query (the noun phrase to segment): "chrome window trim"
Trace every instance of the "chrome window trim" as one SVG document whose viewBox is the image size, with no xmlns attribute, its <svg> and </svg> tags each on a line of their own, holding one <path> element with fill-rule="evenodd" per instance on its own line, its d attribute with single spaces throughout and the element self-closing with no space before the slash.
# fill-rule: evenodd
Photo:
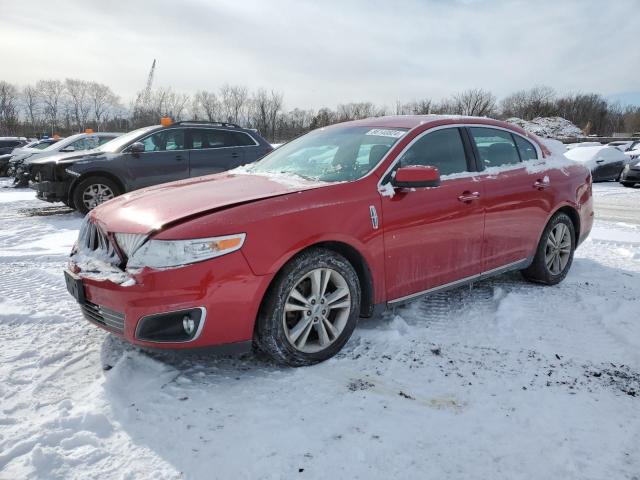
<svg viewBox="0 0 640 480">
<path fill-rule="evenodd" d="M 517 164 L 512 164 L 512 169 L 522 168 L 527 162 L 539 161 L 544 162 L 544 158 L 541 150 L 537 142 L 533 142 L 523 135 L 515 131 L 505 127 L 482 124 L 468 123 L 457 123 L 442 125 L 430 128 L 419 134 L 400 151 L 394 160 L 381 176 L 377 184 L 378 192 L 383 185 L 383 181 L 392 170 L 408 149 L 412 147 L 414 143 L 420 139 L 425 135 L 442 129 L 451 128 L 465 128 L 470 127 L 491 128 L 504 131 L 519 136 L 533 144 L 538 156 L 536 160 L 521 161 L 522 166 Z M 486 175 L 492 175 L 489 173 L 485 173 L 485 169 L 480 171 L 462 172 L 459 173 L 469 173 L 474 177 Z M 454 179 L 447 179 L 446 176 L 441 180 L 444 182 Z M 380 163 L 386 159 L 386 154 Z M 379 164 L 372 170 L 373 171 L 378 168 Z M 410 129 L 409 133 L 414 129 Z M 469 138 L 473 142 L 473 138 Z"/>
<path fill-rule="evenodd" d="M 245 132 L 241 130 L 225 128 L 210 127 L 208 128 L 200 126 L 195 127 L 191 126 L 186 128 L 196 129 L 213 130 L 218 130 L 231 132 L 235 133 L 242 134 L 248 137 L 254 142 L 253 145 L 243 145 L 223 147 L 194 148 L 190 150 L 210 150 L 215 149 L 215 150 L 231 148 L 238 148 L 255 147 L 260 145 L 252 136 Z"/>
<path fill-rule="evenodd" d="M 171 150 L 142 152 L 138 152 L 139 154 L 152 153 L 175 152 L 210 150 L 216 150 L 232 148 L 252 148 L 260 145 L 252 136 L 245 132 L 240 130 L 234 130 L 226 128 L 209 127 L 211 128 L 197 126 L 196 128 L 210 130 L 220 130 L 243 134 L 250 138 L 255 143 L 251 145 L 234 146 L 224 147 L 194 148 L 189 149 Z M 161 128 L 143 137 L 138 138 L 125 147 L 121 152 L 124 153 L 132 153 L 128 150 L 133 143 L 142 142 L 151 136 L 163 131 L 170 130 L 183 130 L 185 135 L 185 141 L 186 139 L 186 129 L 195 127 L 183 126 L 178 127 Z"/>
</svg>

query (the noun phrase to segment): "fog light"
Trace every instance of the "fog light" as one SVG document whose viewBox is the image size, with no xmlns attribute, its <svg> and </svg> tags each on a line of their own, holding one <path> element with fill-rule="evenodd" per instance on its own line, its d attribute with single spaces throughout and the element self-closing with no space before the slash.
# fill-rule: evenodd
<svg viewBox="0 0 640 480">
<path fill-rule="evenodd" d="M 142 318 L 138 323 L 135 335 L 137 339 L 153 342 L 186 342 L 194 340 L 202 329 L 203 324 L 205 320 L 206 311 L 204 307 L 190 309 L 156 314 Z"/>
<path fill-rule="evenodd" d="M 187 335 L 191 336 L 195 330 L 195 324 L 194 320 L 187 315 L 183 317 L 183 322 L 182 320 L 184 332 L 188 334 Z"/>
</svg>

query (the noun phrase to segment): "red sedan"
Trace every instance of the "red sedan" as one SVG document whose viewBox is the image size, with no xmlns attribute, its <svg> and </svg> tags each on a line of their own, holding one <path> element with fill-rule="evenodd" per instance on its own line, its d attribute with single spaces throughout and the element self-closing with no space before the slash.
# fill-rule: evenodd
<svg viewBox="0 0 640 480">
<path fill-rule="evenodd" d="M 124 195 L 95 208 L 86 218 L 65 275 L 69 291 L 77 298 L 87 319 L 136 345 L 174 349 L 217 346 L 258 347 L 283 364 L 306 365 L 327 359 L 340 350 L 352 334 L 358 319 L 393 305 L 512 270 L 520 270 L 526 280 L 549 285 L 558 283 L 568 274 L 575 248 L 589 235 L 593 220 L 591 177 L 587 168 L 551 154 L 540 140 L 515 126 L 484 118 L 432 116 L 397 116 L 354 121 L 315 130 L 273 151 L 257 163 L 230 172 L 156 186 Z"/>
</svg>

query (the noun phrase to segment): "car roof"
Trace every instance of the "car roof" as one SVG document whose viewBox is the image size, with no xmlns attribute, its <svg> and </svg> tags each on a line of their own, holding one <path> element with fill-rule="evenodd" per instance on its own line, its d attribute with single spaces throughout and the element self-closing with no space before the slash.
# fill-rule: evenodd
<svg viewBox="0 0 640 480">
<path fill-rule="evenodd" d="M 492 126 L 496 126 L 510 129 L 528 136 L 526 132 L 518 126 L 507 122 L 491 119 L 486 117 L 482 117 L 455 115 L 445 115 L 430 114 L 426 115 L 401 115 L 374 117 L 342 123 L 336 125 L 343 125 L 348 124 L 356 126 L 362 126 L 394 128 L 405 128 L 412 129 L 422 125 L 459 124 L 457 123 L 474 124 Z"/>
</svg>

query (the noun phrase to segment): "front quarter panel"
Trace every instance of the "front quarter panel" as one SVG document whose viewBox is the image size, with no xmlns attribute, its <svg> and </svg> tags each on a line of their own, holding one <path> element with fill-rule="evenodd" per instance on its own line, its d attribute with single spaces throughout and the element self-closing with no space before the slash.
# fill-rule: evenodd
<svg viewBox="0 0 640 480">
<path fill-rule="evenodd" d="M 383 270 L 384 260 L 382 228 L 373 228 L 370 206 L 381 216 L 380 198 L 375 185 L 376 177 L 370 176 L 356 182 L 330 185 L 316 189 L 293 193 L 249 203 L 209 214 L 173 227 L 156 235 L 158 239 L 172 239 L 199 238 L 245 232 L 247 236 L 242 251 L 255 275 L 273 275 L 296 254 L 313 245 L 324 242 L 341 242 L 357 250 L 364 259 L 371 273 L 374 286 L 374 301 L 379 304 L 384 298 Z"/>
</svg>

